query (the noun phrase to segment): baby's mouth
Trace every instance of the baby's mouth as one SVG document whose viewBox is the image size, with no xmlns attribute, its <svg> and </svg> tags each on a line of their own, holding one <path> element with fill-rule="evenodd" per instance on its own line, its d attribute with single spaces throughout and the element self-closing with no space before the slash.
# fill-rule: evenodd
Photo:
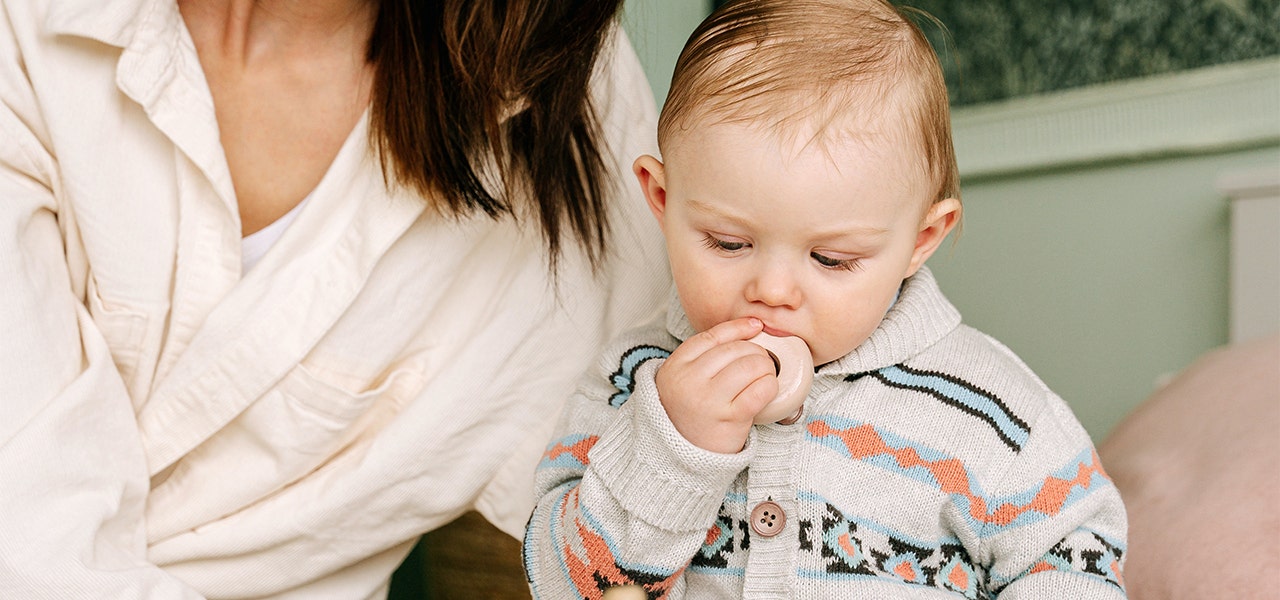
<svg viewBox="0 0 1280 600">
<path fill-rule="evenodd" d="M 763 329 L 763 332 L 775 337 L 800 337 L 795 334 L 790 332 L 772 327 L 766 324 Z"/>
</svg>

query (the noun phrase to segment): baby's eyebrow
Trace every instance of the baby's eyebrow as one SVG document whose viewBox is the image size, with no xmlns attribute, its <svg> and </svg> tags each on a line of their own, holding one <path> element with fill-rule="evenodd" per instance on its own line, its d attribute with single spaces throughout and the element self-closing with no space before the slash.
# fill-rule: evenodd
<svg viewBox="0 0 1280 600">
<path fill-rule="evenodd" d="M 865 238 L 878 238 L 886 236 L 890 233 L 889 229 L 883 227 L 873 226 L 838 226 L 825 231 L 820 231 L 815 234 L 815 239 L 821 241 L 834 240 L 842 238 L 854 237 Z"/>
<path fill-rule="evenodd" d="M 828 229 L 815 231 L 811 238 L 817 242 L 826 242 L 841 241 L 856 238 L 865 242 L 874 243 L 890 234 L 890 230 L 884 227 L 869 225 L 836 225 Z M 691 210 L 733 223 L 740 226 L 747 227 L 751 225 L 747 220 L 726 212 L 715 205 L 688 197 L 686 201 Z"/>
<path fill-rule="evenodd" d="M 745 219 L 728 213 L 722 210 L 715 205 L 697 200 L 690 197 L 687 201 L 688 207 L 694 211 L 710 215 L 714 217 L 732 222 L 735 224 L 745 226 L 750 224 Z"/>
</svg>

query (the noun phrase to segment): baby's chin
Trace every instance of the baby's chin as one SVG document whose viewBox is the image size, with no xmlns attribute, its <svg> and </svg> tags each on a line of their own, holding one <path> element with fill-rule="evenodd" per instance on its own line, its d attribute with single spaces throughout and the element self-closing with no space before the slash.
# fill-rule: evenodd
<svg viewBox="0 0 1280 600">
<path fill-rule="evenodd" d="M 815 367 L 819 367 L 838 360 L 848 353 L 841 354 L 829 353 L 814 353 L 813 360 Z"/>
<path fill-rule="evenodd" d="M 857 340 L 856 345 L 849 342 L 842 346 L 835 348 L 821 346 L 816 347 L 810 342 L 810 349 L 813 355 L 814 362 L 815 366 L 821 366 L 836 361 L 853 352 L 871 336 L 867 336 Z"/>
</svg>

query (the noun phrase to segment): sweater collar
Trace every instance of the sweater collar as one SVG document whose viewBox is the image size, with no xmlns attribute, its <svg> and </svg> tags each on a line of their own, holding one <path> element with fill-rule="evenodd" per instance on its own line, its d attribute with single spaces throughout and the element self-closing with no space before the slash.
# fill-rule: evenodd
<svg viewBox="0 0 1280 600">
<path fill-rule="evenodd" d="M 853 351 L 841 358 L 821 366 L 817 371 L 818 376 L 843 376 L 873 371 L 904 362 L 932 345 L 959 326 L 961 319 L 959 312 L 944 296 L 930 270 L 922 266 L 917 273 L 905 281 L 897 299 L 872 335 Z M 689 321 L 673 285 L 669 298 L 667 317 L 667 331 L 681 342 L 696 333 Z"/>
</svg>

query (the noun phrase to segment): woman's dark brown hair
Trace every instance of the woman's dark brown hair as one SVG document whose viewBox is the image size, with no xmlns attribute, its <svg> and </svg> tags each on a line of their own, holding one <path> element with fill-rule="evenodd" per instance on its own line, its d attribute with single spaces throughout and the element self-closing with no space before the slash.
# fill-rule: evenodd
<svg viewBox="0 0 1280 600">
<path fill-rule="evenodd" d="M 417 190 L 444 213 L 463 217 L 480 211 L 493 218 L 533 218 L 539 223 L 553 271 L 569 237 L 579 244 L 594 267 L 601 262 L 607 242 L 606 176 L 598 130 L 589 95 L 592 68 L 622 0 L 381 0 L 368 55 L 376 70 L 371 112 L 371 134 L 389 179 Z"/>
</svg>

